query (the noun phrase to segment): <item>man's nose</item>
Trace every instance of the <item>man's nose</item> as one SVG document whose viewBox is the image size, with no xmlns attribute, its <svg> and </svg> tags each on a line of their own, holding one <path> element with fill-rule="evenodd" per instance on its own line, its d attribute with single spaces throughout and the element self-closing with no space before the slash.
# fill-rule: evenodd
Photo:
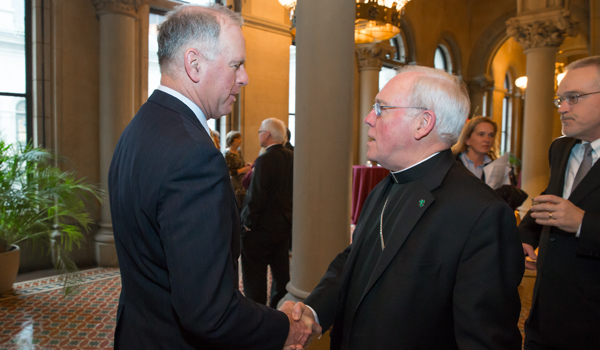
<svg viewBox="0 0 600 350">
<path fill-rule="evenodd" d="M 372 109 L 369 114 L 365 117 L 364 122 L 366 124 L 370 126 L 370 127 L 374 127 L 377 119 L 374 109 Z"/>
<path fill-rule="evenodd" d="M 238 71 L 237 78 L 237 83 L 240 85 L 245 86 L 248 84 L 249 80 L 249 78 L 244 65 L 242 65 Z"/>
<path fill-rule="evenodd" d="M 571 106 L 565 99 L 561 104 L 559 108 L 558 109 L 558 113 L 560 114 L 564 114 L 568 112 L 571 108 Z"/>
</svg>

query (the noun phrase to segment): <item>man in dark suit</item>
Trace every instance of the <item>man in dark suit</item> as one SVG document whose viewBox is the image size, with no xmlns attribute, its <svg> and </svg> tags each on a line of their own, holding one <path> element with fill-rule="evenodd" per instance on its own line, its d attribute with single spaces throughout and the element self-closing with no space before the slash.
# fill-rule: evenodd
<svg viewBox="0 0 600 350">
<path fill-rule="evenodd" d="M 276 118 L 270 118 L 262 121 L 258 136 L 261 147 L 267 148 L 264 154 L 258 157 L 254 164 L 254 170 L 241 215 L 243 227 L 241 243 L 242 257 L 242 271 L 245 295 L 258 303 L 265 304 L 267 292 L 267 264 L 271 267 L 272 278 L 271 297 L 269 303 L 271 307 L 276 308 L 277 304 L 286 293 L 286 286 L 290 279 L 289 260 L 288 250 L 290 246 L 292 223 L 293 175 L 293 152 L 282 146 L 286 139 L 285 132 L 285 124 Z"/>
<path fill-rule="evenodd" d="M 525 254 L 536 262 L 526 261 L 526 267 L 537 271 L 531 310 L 525 325 L 525 349 L 600 349 L 600 166 L 597 161 L 600 151 L 600 55 L 572 62 L 566 69 L 566 74 L 557 91 L 557 97 L 554 101 L 560 115 L 564 137 L 556 139 L 549 150 L 550 178 L 547 189 L 534 200 L 539 204 L 533 205 L 519 226 Z M 539 253 L 536 257 L 534 249 L 539 246 Z"/>
<path fill-rule="evenodd" d="M 287 142 L 286 140 L 285 146 L 286 148 L 292 151 L 294 151 L 294 147 L 291 143 L 290 141 L 291 139 L 291 130 L 290 132 L 289 128 L 286 128 L 287 138 Z"/>
<path fill-rule="evenodd" d="M 406 66 L 377 95 L 373 111 L 364 120 L 369 126 L 368 158 L 391 170 L 391 174 L 372 191 L 367 199 L 353 236 L 353 243 L 333 260 L 321 281 L 305 302 L 314 312 L 324 330 L 331 326 L 331 349 L 521 349 L 521 337 L 517 324 L 520 312 L 518 289 L 523 273 L 522 252 L 513 212 L 491 189 L 454 160 L 450 148 L 455 142 L 468 115 L 469 101 L 464 84 L 446 72 L 424 67 Z M 312 315 L 312 311 L 299 302 L 294 312 Z"/>
<path fill-rule="evenodd" d="M 242 18 L 225 7 L 216 5 L 208 7 L 184 6 L 169 14 L 159 28 L 159 61 L 161 69 L 161 85 L 149 98 L 122 134 L 114 154 L 109 173 L 110 202 L 116 245 L 122 277 L 122 289 L 118 307 L 115 349 L 280 349 L 285 345 L 302 344 L 309 333 L 309 325 L 292 321 L 285 313 L 259 305 L 241 295 L 238 289 L 237 264 L 240 228 L 235 199 L 224 159 L 212 142 L 206 120 L 230 113 L 235 96 L 249 80 L 244 67 L 245 43 L 241 30 Z M 287 304 L 284 309 L 290 314 L 293 304 Z"/>
</svg>

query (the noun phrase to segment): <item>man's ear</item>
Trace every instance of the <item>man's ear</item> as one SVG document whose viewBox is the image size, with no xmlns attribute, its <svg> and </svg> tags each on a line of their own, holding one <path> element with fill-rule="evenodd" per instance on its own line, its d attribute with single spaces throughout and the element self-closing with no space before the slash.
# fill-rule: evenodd
<svg viewBox="0 0 600 350">
<path fill-rule="evenodd" d="M 430 133 L 431 133 L 436 123 L 436 117 L 434 111 L 426 110 L 423 114 L 418 117 L 417 116 L 418 124 L 414 135 L 416 140 L 420 140 L 425 137 Z"/>
<path fill-rule="evenodd" d="M 186 72 L 188 76 L 194 83 L 198 83 L 200 80 L 202 67 L 201 66 L 201 62 L 204 58 L 196 49 L 192 48 L 186 50 L 184 54 L 184 64 Z"/>
</svg>

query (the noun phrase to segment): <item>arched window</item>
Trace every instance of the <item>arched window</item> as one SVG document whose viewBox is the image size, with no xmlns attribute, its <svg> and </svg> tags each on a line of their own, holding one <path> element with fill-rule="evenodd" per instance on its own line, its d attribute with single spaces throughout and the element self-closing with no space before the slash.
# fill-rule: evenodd
<svg viewBox="0 0 600 350">
<path fill-rule="evenodd" d="M 501 137 L 500 152 L 503 154 L 511 150 L 512 118 L 512 101 L 513 89 L 511 77 L 508 71 L 505 76 L 504 83 L 505 96 L 504 96 L 502 104 L 502 120 Z"/>
<path fill-rule="evenodd" d="M 389 40 L 392 47 L 394 47 L 395 51 L 394 57 L 392 58 L 391 59 L 400 63 L 406 63 L 405 52 L 405 46 L 403 37 L 401 35 L 397 35 L 397 36 Z"/>
<path fill-rule="evenodd" d="M 434 68 L 441 69 L 447 72 L 452 74 L 452 61 L 450 53 L 448 49 L 444 44 L 440 44 L 436 49 L 434 59 Z"/>
</svg>

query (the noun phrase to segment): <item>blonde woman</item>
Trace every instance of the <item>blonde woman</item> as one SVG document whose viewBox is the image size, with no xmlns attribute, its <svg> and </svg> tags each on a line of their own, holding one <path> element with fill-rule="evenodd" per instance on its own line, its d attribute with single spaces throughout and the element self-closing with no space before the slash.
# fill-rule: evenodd
<svg viewBox="0 0 600 350">
<path fill-rule="evenodd" d="M 460 162 L 476 176 L 489 185 L 491 184 L 485 178 L 484 167 L 497 158 L 496 139 L 498 128 L 497 124 L 490 118 L 481 116 L 477 116 L 468 121 L 465 125 L 459 137 L 458 141 L 452 148 L 453 153 Z M 507 167 L 505 172 L 503 181 L 500 187 L 494 188 L 499 195 L 514 209 L 521 205 L 528 195 L 516 186 L 516 179 L 510 177 L 512 168 Z"/>
</svg>

